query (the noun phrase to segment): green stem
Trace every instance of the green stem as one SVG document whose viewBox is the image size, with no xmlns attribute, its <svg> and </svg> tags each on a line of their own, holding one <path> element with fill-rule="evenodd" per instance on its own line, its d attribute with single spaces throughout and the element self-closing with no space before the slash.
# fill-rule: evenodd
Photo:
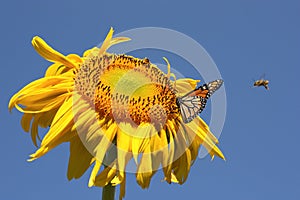
<svg viewBox="0 0 300 200">
<path fill-rule="evenodd" d="M 110 183 L 107 184 L 107 185 L 103 187 L 102 194 L 102 200 L 114 200 L 115 198 L 115 186 L 111 186 L 113 185 Z M 117 151 L 115 147 L 117 146 L 113 145 L 107 152 L 106 156 L 105 157 L 105 163 L 104 161 L 103 165 L 105 168 L 109 166 L 117 157 Z"/>
<path fill-rule="evenodd" d="M 103 186 L 102 195 L 102 200 L 114 200 L 115 194 L 115 186 L 112 186 L 110 183 L 108 184 L 104 187 Z"/>
</svg>

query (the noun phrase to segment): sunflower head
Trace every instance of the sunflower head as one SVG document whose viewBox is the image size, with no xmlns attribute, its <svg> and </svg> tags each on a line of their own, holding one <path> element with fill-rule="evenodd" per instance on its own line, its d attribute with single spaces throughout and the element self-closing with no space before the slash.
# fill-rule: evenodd
<svg viewBox="0 0 300 200">
<path fill-rule="evenodd" d="M 65 56 L 56 51 L 49 46 L 39 37 L 34 37 L 32 43 L 37 52 L 46 59 L 54 63 L 48 69 L 45 76 L 27 85 L 13 96 L 9 104 L 10 110 L 14 107 L 23 112 L 22 125 L 25 131 L 31 131 L 32 141 L 39 147 L 36 152 L 31 155 L 30 162 L 44 155 L 52 149 L 64 142 L 70 143 L 70 157 L 68 171 L 68 179 L 79 178 L 93 164 L 93 168 L 88 185 L 102 187 L 108 184 L 116 185 L 121 184 L 120 199 L 125 195 L 126 166 L 132 158 L 137 166 L 135 171 L 137 183 L 143 188 L 149 187 L 152 176 L 162 167 L 164 174 L 164 180 L 169 183 L 173 182 L 181 184 L 186 181 L 191 166 L 197 157 L 199 148 L 202 145 L 207 149 L 212 157 L 216 155 L 224 159 L 223 155 L 216 145 L 218 141 L 210 131 L 205 122 L 199 117 L 186 124 L 182 122 L 180 110 L 176 102 L 178 96 L 188 92 L 196 87 L 198 80 L 188 79 L 171 80 L 170 65 L 167 59 L 168 73 L 163 72 L 147 58 L 136 58 L 126 55 L 118 55 L 106 52 L 111 45 L 130 40 L 126 38 L 113 38 L 113 29 L 111 29 L 100 48 L 96 47 L 85 52 L 82 57 L 73 54 Z M 46 127 L 50 126 L 48 133 L 43 137 L 40 144 L 37 143 L 38 133 L 37 126 Z"/>
<path fill-rule="evenodd" d="M 178 118 L 178 108 L 176 104 L 176 92 L 173 87 L 174 83 L 172 83 L 167 75 L 154 65 L 147 58 L 139 59 L 125 55 L 116 55 L 107 53 L 99 55 L 99 49 L 95 49 L 92 55 L 85 61 L 77 72 L 75 80 L 75 89 L 79 96 L 85 97 L 94 107 L 99 119 L 110 118 L 119 123 L 130 123 L 131 126 L 138 126 L 144 123 L 149 123 L 155 125 L 158 131 L 163 127 L 167 119 L 173 119 Z"/>
</svg>

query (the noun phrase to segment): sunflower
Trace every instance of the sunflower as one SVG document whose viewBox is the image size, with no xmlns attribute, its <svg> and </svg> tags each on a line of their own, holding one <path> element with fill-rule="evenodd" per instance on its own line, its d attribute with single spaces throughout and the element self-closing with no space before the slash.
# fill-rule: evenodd
<svg viewBox="0 0 300 200">
<path fill-rule="evenodd" d="M 119 55 L 108 53 L 107 50 L 110 46 L 130 40 L 123 37 L 113 38 L 113 29 L 111 28 L 100 48 L 96 47 L 85 51 L 82 57 L 72 54 L 65 56 L 53 49 L 37 36 L 33 38 L 32 45 L 40 55 L 53 64 L 48 67 L 44 77 L 30 83 L 15 94 L 9 102 L 9 110 L 15 108 L 24 114 L 21 120 L 21 124 L 24 130 L 31 133 L 31 138 L 37 149 L 28 160 L 32 161 L 44 155 L 57 146 L 66 142 L 70 142 L 70 153 L 67 176 L 69 180 L 80 178 L 89 167 L 93 167 L 88 184 L 89 187 L 94 186 L 104 187 L 109 185 L 113 186 L 120 185 L 119 199 L 125 197 L 126 167 L 130 161 L 134 161 L 137 165 L 135 172 L 137 183 L 143 188 L 149 187 L 152 176 L 161 168 L 164 174 L 163 179 L 168 183 L 176 183 L 183 184 L 187 179 L 191 166 L 196 159 L 201 144 L 207 149 L 212 158 L 216 155 L 224 160 L 223 154 L 216 145 L 219 141 L 210 131 L 206 123 L 199 116 L 189 123 L 183 123 L 176 99 L 180 95 L 184 94 L 195 88 L 199 81 L 187 78 L 176 80 L 175 76 L 170 72 L 170 63 L 165 59 L 169 70 L 166 74 L 146 58 L 141 59 L 126 55 Z M 38 133 L 38 127 L 49 128 L 48 132 L 41 138 Z"/>
</svg>

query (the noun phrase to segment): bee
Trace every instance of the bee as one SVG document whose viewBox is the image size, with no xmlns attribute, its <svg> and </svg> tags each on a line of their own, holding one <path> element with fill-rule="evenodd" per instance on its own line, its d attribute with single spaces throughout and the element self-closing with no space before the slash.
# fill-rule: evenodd
<svg viewBox="0 0 300 200">
<path fill-rule="evenodd" d="M 269 80 L 264 79 L 264 74 L 260 79 L 255 81 L 254 79 L 254 85 L 252 86 L 257 87 L 264 86 L 266 90 L 269 90 L 268 83 L 269 85 Z"/>
</svg>

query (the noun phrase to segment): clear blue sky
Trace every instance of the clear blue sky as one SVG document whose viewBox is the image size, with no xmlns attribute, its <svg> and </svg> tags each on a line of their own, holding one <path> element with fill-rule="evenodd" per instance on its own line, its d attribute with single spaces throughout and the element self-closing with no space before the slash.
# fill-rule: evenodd
<svg viewBox="0 0 300 200">
<path fill-rule="evenodd" d="M 69 151 L 67 143 L 32 163 L 25 162 L 29 154 L 35 151 L 28 134 L 23 131 L 20 126 L 21 114 L 15 110 L 10 115 L 7 109 L 9 98 L 25 84 L 42 76 L 49 63 L 41 58 L 33 49 L 30 42 L 34 35 L 39 35 L 64 54 L 73 53 L 81 54 L 84 49 L 94 46 L 103 39 L 109 28 L 113 26 L 117 33 L 128 29 L 147 26 L 165 27 L 179 31 L 193 38 L 205 48 L 217 65 L 226 84 L 227 100 L 227 115 L 224 129 L 220 138 L 220 146 L 227 158 L 226 163 L 220 159 L 210 162 L 209 158 L 198 159 L 192 168 L 187 182 L 183 185 L 170 185 L 161 182 L 161 172 L 154 177 L 148 190 L 142 190 L 135 182 L 134 175 L 129 175 L 127 182 L 126 199 L 163 199 L 167 198 L 178 199 L 207 199 L 214 200 L 225 199 L 262 200 L 269 199 L 276 200 L 287 199 L 292 200 L 300 198 L 300 164 L 298 147 L 300 138 L 299 126 L 300 100 L 299 90 L 300 58 L 300 5 L 299 1 L 258 0 L 240 1 L 181 1 L 175 2 L 150 1 L 142 3 L 141 1 L 89 1 L 85 3 L 81 1 L 62 1 L 55 0 L 42 3 L 36 0 L 27 2 L 11 0 L 2 2 L 0 10 L 1 34 L 0 112 L 1 139 L 0 146 L 1 161 L 0 170 L 0 200 L 28 199 L 35 200 L 70 199 L 76 200 L 87 199 L 100 199 L 100 188 L 87 188 L 89 172 L 80 179 L 68 182 L 66 176 Z M 266 91 L 262 88 L 251 89 L 252 78 L 258 78 L 263 72 L 270 81 L 270 90 Z"/>
</svg>

